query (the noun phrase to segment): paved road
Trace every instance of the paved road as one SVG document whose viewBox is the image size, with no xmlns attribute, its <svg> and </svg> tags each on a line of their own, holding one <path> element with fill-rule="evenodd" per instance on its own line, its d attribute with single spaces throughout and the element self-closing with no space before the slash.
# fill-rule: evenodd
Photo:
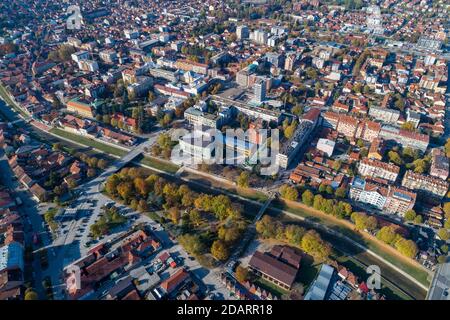
<svg viewBox="0 0 450 320">
<path fill-rule="evenodd" d="M 439 265 L 438 269 L 437 269 L 431 285 L 427 296 L 427 300 L 450 300 L 450 261 L 447 261 L 446 263 Z"/>
</svg>

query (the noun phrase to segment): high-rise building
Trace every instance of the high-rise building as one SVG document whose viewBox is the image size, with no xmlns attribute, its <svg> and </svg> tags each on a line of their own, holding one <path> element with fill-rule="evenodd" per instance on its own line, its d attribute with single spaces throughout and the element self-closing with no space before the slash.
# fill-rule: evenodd
<svg viewBox="0 0 450 320">
<path fill-rule="evenodd" d="M 254 87 L 255 101 L 259 102 L 263 102 L 265 100 L 266 90 L 266 84 L 264 80 L 263 79 L 259 79 L 259 80 L 255 82 Z"/>
<path fill-rule="evenodd" d="M 267 43 L 268 37 L 268 33 L 261 29 L 258 29 L 253 32 L 252 32 L 250 36 L 251 40 L 252 40 L 259 44 L 266 45 Z"/>
<path fill-rule="evenodd" d="M 241 40 L 244 39 L 248 39 L 249 37 L 249 28 L 245 25 L 240 25 L 242 26 L 238 26 L 236 30 L 237 39 Z"/>
</svg>

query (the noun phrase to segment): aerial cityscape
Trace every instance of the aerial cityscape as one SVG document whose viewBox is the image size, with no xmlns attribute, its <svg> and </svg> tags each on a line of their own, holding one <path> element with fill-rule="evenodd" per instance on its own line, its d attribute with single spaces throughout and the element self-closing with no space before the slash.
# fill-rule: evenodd
<svg viewBox="0 0 450 320">
<path fill-rule="evenodd" d="M 450 176 L 450 85 L 448 73 L 450 57 L 450 2 L 441 0 L 60 0 L 0 0 L 0 300 L 128 300 L 181 301 L 206 300 L 271 302 L 289 300 L 450 300 Z M 242 314 L 272 313 L 270 303 L 263 309 L 245 309 Z"/>
</svg>

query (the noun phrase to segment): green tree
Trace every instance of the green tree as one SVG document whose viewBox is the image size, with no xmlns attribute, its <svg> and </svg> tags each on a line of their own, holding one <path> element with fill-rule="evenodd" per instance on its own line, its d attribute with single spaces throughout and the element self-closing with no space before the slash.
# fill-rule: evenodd
<svg viewBox="0 0 450 320">
<path fill-rule="evenodd" d="M 249 274 L 248 269 L 243 267 L 239 265 L 237 267 L 235 272 L 236 278 L 240 283 L 244 283 L 248 280 L 249 276 Z"/>
<path fill-rule="evenodd" d="M 309 190 L 305 190 L 302 195 L 302 202 L 306 205 L 308 206 L 312 206 L 314 201 L 314 194 Z"/>
<path fill-rule="evenodd" d="M 248 188 L 249 186 L 249 179 L 250 175 L 247 171 L 243 171 L 238 177 L 236 182 L 238 186 L 244 188 Z"/>
<path fill-rule="evenodd" d="M 392 245 L 395 243 L 399 236 L 395 230 L 393 226 L 384 226 L 386 227 L 382 227 L 378 232 L 376 236 L 378 239 L 388 244 Z"/>
<path fill-rule="evenodd" d="M 281 197 L 287 200 L 293 201 L 297 201 L 298 197 L 298 192 L 295 187 L 292 187 L 288 185 L 284 185 L 280 187 L 280 193 Z"/>
<path fill-rule="evenodd" d="M 201 254 L 204 253 L 205 249 L 204 245 L 199 236 L 200 235 L 192 234 L 185 234 L 178 237 L 178 241 L 188 253 L 189 253 L 196 256 Z"/>
<path fill-rule="evenodd" d="M 450 238 L 450 234 L 448 230 L 444 228 L 442 228 L 438 230 L 437 234 L 439 237 L 441 239 L 445 241 L 449 240 Z"/>
<path fill-rule="evenodd" d="M 321 239 L 320 235 L 314 230 L 310 230 L 304 235 L 301 242 L 301 246 L 303 250 L 307 253 L 320 260 L 323 260 L 327 259 L 331 252 L 331 247 L 328 243 Z"/>
<path fill-rule="evenodd" d="M 211 254 L 217 259 L 221 261 L 224 261 L 228 259 L 229 255 L 229 254 L 228 250 L 224 242 L 220 240 L 215 240 L 217 241 L 214 241 L 211 247 Z"/>
<path fill-rule="evenodd" d="M 407 240 L 403 238 L 400 238 L 395 244 L 396 249 L 402 254 L 410 258 L 414 258 L 417 254 L 418 253 L 418 249 L 416 243 L 411 240 Z"/>
<path fill-rule="evenodd" d="M 404 215 L 404 219 L 407 221 L 414 221 L 414 219 L 415 219 L 417 215 L 415 211 L 411 209 L 407 211 L 406 211 Z"/>
</svg>

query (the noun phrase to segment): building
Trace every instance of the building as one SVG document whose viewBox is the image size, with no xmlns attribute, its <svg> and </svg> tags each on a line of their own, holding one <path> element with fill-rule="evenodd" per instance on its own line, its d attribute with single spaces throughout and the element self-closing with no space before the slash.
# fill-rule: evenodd
<svg viewBox="0 0 450 320">
<path fill-rule="evenodd" d="M 246 25 L 241 25 L 236 28 L 236 32 L 237 38 L 238 40 L 247 39 L 248 39 L 250 34 L 249 29 Z"/>
<path fill-rule="evenodd" d="M 429 137 L 428 135 L 397 128 L 395 127 L 385 125 L 381 128 L 379 136 L 387 141 L 389 140 L 394 141 L 399 144 L 403 146 L 404 148 L 408 147 L 419 150 L 425 152 L 428 146 L 429 142 Z"/>
<path fill-rule="evenodd" d="M 300 268 L 301 254 L 297 249 L 285 246 L 275 246 L 271 251 L 263 253 L 259 251 L 255 252 L 249 262 L 249 269 L 262 278 L 286 290 L 290 290 L 291 289 Z"/>
<path fill-rule="evenodd" d="M 373 139 L 368 152 L 368 156 L 366 156 L 370 159 L 375 159 L 381 161 L 383 157 L 384 153 L 384 144 L 383 139 L 378 138 L 374 138 L 376 139 Z"/>
<path fill-rule="evenodd" d="M 259 79 L 254 85 L 254 89 L 255 101 L 259 103 L 263 102 L 265 100 L 266 92 L 266 84 L 264 80 L 263 79 Z"/>
<path fill-rule="evenodd" d="M 219 128 L 223 125 L 228 122 L 229 118 L 229 112 L 232 112 L 228 109 L 216 114 L 214 114 L 203 111 L 199 108 L 194 106 L 189 108 L 185 110 L 184 114 L 184 118 L 191 124 L 195 126 L 204 126 L 214 128 Z"/>
<path fill-rule="evenodd" d="M 384 211 L 393 214 L 398 214 L 403 215 L 407 211 L 413 209 L 416 201 L 416 193 L 409 191 L 399 187 L 390 186 L 386 201 L 385 208 L 384 206 Z"/>
<path fill-rule="evenodd" d="M 381 210 L 385 207 L 388 190 L 386 186 L 364 180 L 358 177 L 354 177 L 351 184 L 349 192 L 349 196 L 352 200 L 363 203 L 369 204 L 378 209 Z"/>
<path fill-rule="evenodd" d="M 69 101 L 66 106 L 68 111 L 71 112 L 78 114 L 82 116 L 90 118 L 94 118 L 96 110 L 96 106 L 98 106 L 98 103 L 93 104 L 81 98 L 76 98 Z"/>
<path fill-rule="evenodd" d="M 182 59 L 178 59 L 175 64 L 176 68 L 186 71 L 192 71 L 200 74 L 207 75 L 208 71 L 208 66 L 209 65 L 200 63 Z"/>
<path fill-rule="evenodd" d="M 441 150 L 437 149 L 433 149 L 432 152 L 432 161 L 430 171 L 430 175 L 445 180 L 448 178 L 449 174 L 449 164 L 448 159 Z"/>
<path fill-rule="evenodd" d="M 331 157 L 333 153 L 335 146 L 336 143 L 333 141 L 328 139 L 320 138 L 318 141 L 316 148 L 321 151 L 325 153 L 328 157 Z"/>
<path fill-rule="evenodd" d="M 359 163 L 358 170 L 359 174 L 365 177 L 381 178 L 387 180 L 391 182 L 395 182 L 397 178 L 400 171 L 400 167 L 390 163 L 383 162 L 379 160 L 374 159 L 364 158 Z"/>
<path fill-rule="evenodd" d="M 95 72 L 99 70 L 99 67 L 97 62 L 93 60 L 82 60 L 78 62 L 78 66 L 80 69 L 80 70 L 88 72 Z"/>
<path fill-rule="evenodd" d="M 392 124 L 396 124 L 400 116 L 400 112 L 398 110 L 390 109 L 382 107 L 373 106 L 369 108 L 369 116 L 373 117 L 375 119 L 383 122 Z"/>
<path fill-rule="evenodd" d="M 261 45 L 266 45 L 268 40 L 268 33 L 265 31 L 261 29 L 257 29 L 250 34 L 250 39 L 257 43 Z"/>
<path fill-rule="evenodd" d="M 448 190 L 448 182 L 439 178 L 432 176 L 416 173 L 408 169 L 402 181 L 402 186 L 407 188 L 418 192 L 427 196 L 431 196 L 440 199 L 445 196 Z"/>
<path fill-rule="evenodd" d="M 311 108 L 303 117 L 300 122 L 295 131 L 293 137 L 286 141 L 281 144 L 279 152 L 276 156 L 277 164 L 281 167 L 286 169 L 301 149 L 306 143 L 310 137 L 311 134 L 319 123 L 320 109 L 316 108 Z"/>
<path fill-rule="evenodd" d="M 335 274 L 335 271 L 333 267 L 327 264 L 323 264 L 317 277 L 306 293 L 304 300 L 326 300 L 329 294 L 330 290 L 330 285 Z"/>
<path fill-rule="evenodd" d="M 180 149 L 183 153 L 183 159 L 188 156 L 192 158 L 186 160 L 194 161 L 192 162 L 196 163 L 207 163 L 215 158 L 215 153 L 216 143 L 212 141 L 212 137 L 208 133 L 204 131 L 194 130 L 194 131 L 184 136 L 179 138 L 179 145 Z"/>
</svg>

